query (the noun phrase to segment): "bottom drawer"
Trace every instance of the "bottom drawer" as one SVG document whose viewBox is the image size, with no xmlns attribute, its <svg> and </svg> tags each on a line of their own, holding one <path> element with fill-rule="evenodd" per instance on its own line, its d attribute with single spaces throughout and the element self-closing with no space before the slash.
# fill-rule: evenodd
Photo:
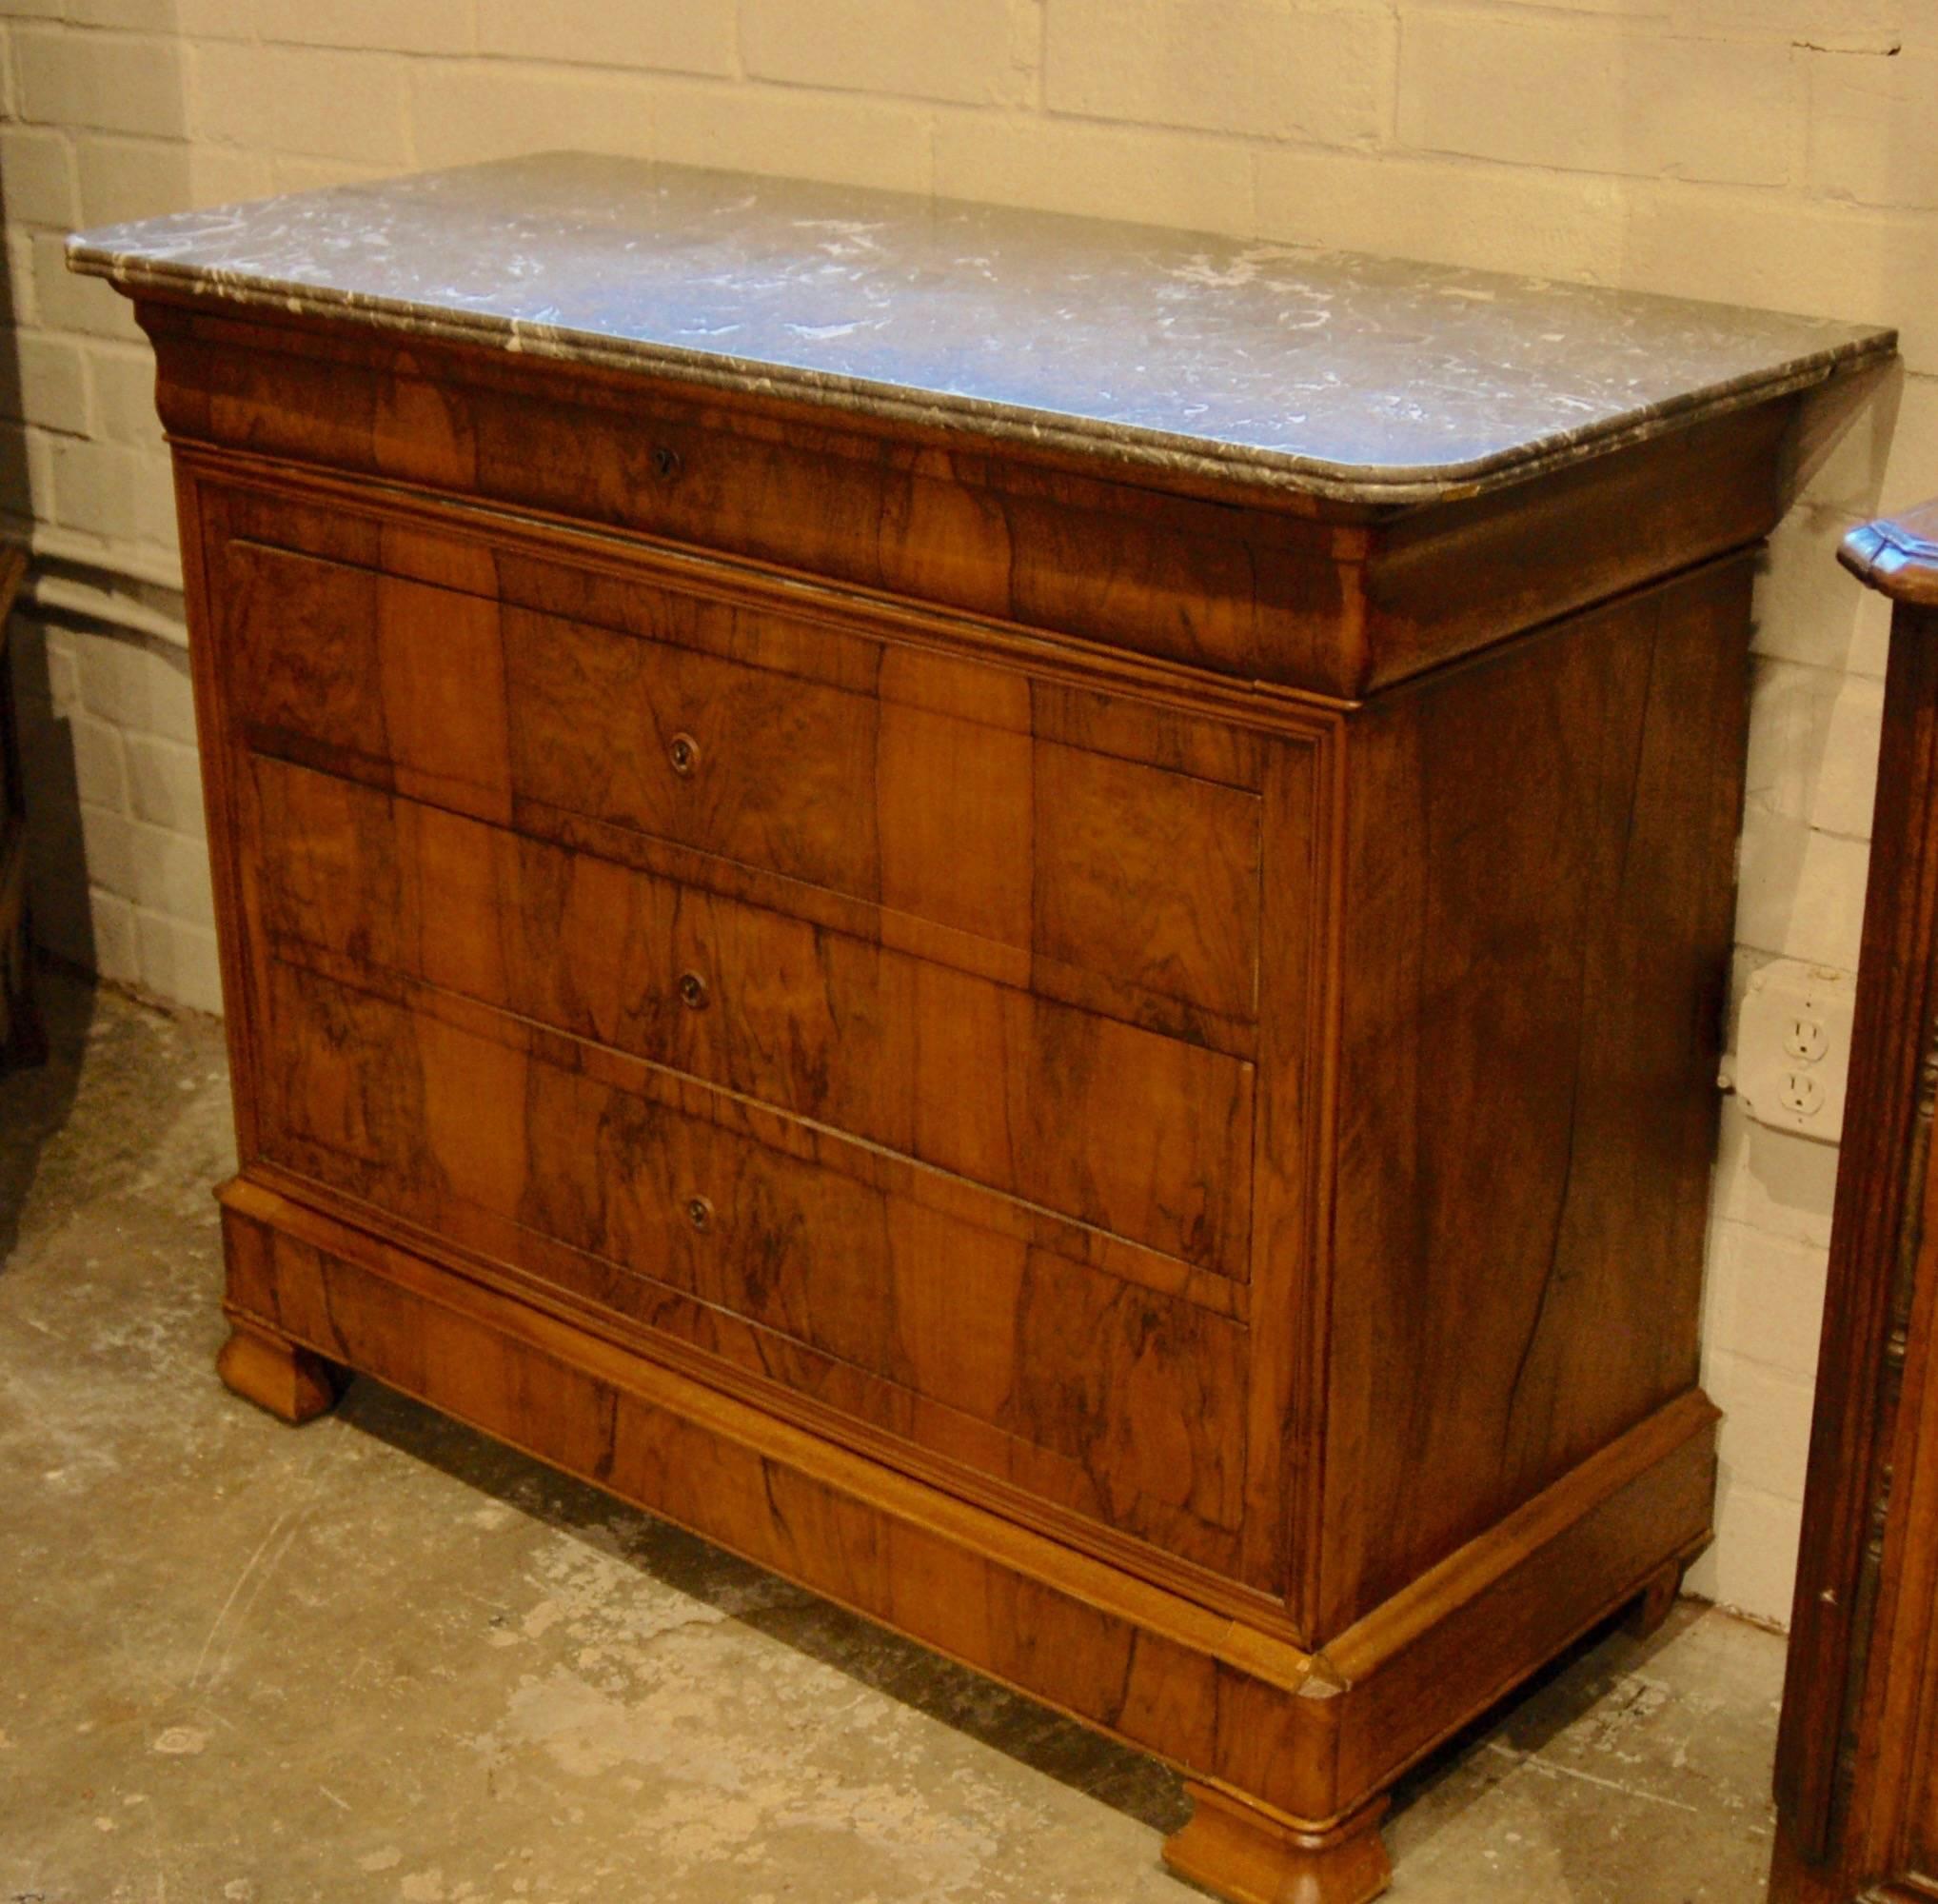
<svg viewBox="0 0 1938 1904">
<path fill-rule="evenodd" d="M 260 1101 L 263 1149 L 271 1160 L 553 1286 L 939 1455 L 1229 1575 L 1234 1571 L 1243 1478 L 1247 1337 L 1243 1325 L 1181 1297 L 1127 1281 L 1018 1233 L 985 1226 L 925 1199 L 913 1169 L 623 1057 L 470 1007 L 454 1021 L 303 966 L 269 963 Z"/>
</svg>

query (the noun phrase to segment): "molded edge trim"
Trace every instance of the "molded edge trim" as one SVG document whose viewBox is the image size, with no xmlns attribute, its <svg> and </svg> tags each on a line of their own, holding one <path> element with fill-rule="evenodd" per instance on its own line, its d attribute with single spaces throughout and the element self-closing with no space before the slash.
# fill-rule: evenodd
<svg viewBox="0 0 1938 1904">
<path fill-rule="evenodd" d="M 540 1358 L 858 1506 L 1127 1632 L 1135 1663 L 1142 1636 L 1213 1671 L 1213 1680 L 1187 1677 L 1175 1692 L 1213 1694 L 1211 1763 L 1178 1750 L 1177 1732 L 1203 1733 L 1165 1700 L 1085 1710 L 978 1656 L 973 1616 L 958 1646 L 923 1632 L 915 1638 L 1091 1725 L 1182 1765 L 1201 1781 L 1275 1810 L 1304 1831 L 1326 1831 L 1358 1809 L 1411 1763 L 1643 1587 L 1667 1559 L 1699 1542 L 1707 1524 L 1714 1408 L 1698 1390 L 1681 1396 L 1354 1627 L 1330 1650 L 1310 1654 L 820 1437 L 280 1193 L 239 1178 L 217 1193 L 228 1219 L 279 1234 Z M 284 1311 L 275 1277 L 237 1279 L 232 1254 L 227 1313 L 393 1385 L 461 1419 L 471 1418 L 434 1379 L 357 1353 L 324 1301 L 301 1316 Z M 1474 1656 L 1473 1624 L 1517 1633 L 1508 1615 L 1532 1589 L 1552 1611 L 1528 1647 L 1511 1644 L 1496 1659 Z M 1418 1676 L 1412 1722 L 1391 1738 L 1373 1713 Z M 812 1590 L 894 1628 L 893 1613 L 843 1595 L 843 1583 L 802 1574 Z M 533 1445 L 536 1457 L 630 1498 L 623 1486 Z M 1624 1557 L 1601 1575 L 1584 1577 L 1579 1547 L 1609 1560 L 1611 1545 Z M 1693 1533 L 1669 1514 L 1679 1502 L 1704 1520 Z M 736 1536 L 695 1522 L 695 1531 L 733 1550 Z M 785 1574 L 770 1553 L 746 1551 L 756 1563 Z M 500 1425 L 473 1423 L 520 1446 Z M 1631 1521 L 1646 1530 L 1631 1541 L 1621 1531 Z"/>
<path fill-rule="evenodd" d="M 1838 560 L 1863 582 L 1898 603 L 1918 606 L 1938 606 L 1938 498 L 1890 517 L 1875 519 L 1848 532 L 1839 549 Z"/>
</svg>

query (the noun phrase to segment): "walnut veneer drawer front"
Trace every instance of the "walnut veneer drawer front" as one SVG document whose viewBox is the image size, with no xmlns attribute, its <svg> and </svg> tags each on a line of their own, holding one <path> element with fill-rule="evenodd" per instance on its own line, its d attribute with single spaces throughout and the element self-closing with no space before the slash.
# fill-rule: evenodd
<svg viewBox="0 0 1938 1904">
<path fill-rule="evenodd" d="M 1743 786 L 1750 585 L 1760 542 L 1892 341 L 1871 327 L 842 188 L 558 153 L 117 228 L 69 251 L 137 297 L 175 463 L 242 1165 L 223 1193 L 230 1387 L 296 1421 L 326 1409 L 348 1369 L 378 1377 L 1185 1768 L 1196 1810 L 1164 1856 L 1236 1904 L 1368 1904 L 1389 1876 L 1378 1819 L 1402 1772 L 1623 1603 L 1659 1618 L 1711 1523 L 1716 1412 L 1698 1387 L 1700 1296 Z"/>
<path fill-rule="evenodd" d="M 1247 1062 L 742 902 L 289 763 L 255 756 L 247 778 L 267 942 L 323 947 L 704 1078 L 1215 1272 L 1246 1277 L 1253 1067 Z"/>
<path fill-rule="evenodd" d="M 785 620 L 662 592 L 647 597 L 660 630 L 723 648 L 755 645 L 761 665 L 254 543 L 235 542 L 225 554 L 241 711 L 266 746 L 320 745 L 338 768 L 380 765 L 398 791 L 526 827 L 549 812 L 611 823 L 940 928 L 920 943 L 941 956 L 995 958 L 997 969 L 1156 1021 L 1244 1022 L 1256 1015 L 1260 819 L 1251 792 L 1032 736 L 1023 684 L 969 674 L 947 684 L 985 719 L 828 681 L 857 669 L 847 646 Z"/>
<path fill-rule="evenodd" d="M 882 1167 L 870 1153 L 801 1132 L 559 1040 L 531 1040 L 514 1022 L 428 1010 L 279 961 L 268 972 L 266 1018 L 286 1059 L 266 1100 L 266 1149 L 273 1160 L 615 1312 L 684 1339 L 868 1421 L 1208 1564 L 1232 1567 L 1244 1459 L 1245 1331 L 1229 1319 L 1035 1242 L 1027 1221 L 998 1231 L 944 1208 L 947 1189 Z"/>
</svg>

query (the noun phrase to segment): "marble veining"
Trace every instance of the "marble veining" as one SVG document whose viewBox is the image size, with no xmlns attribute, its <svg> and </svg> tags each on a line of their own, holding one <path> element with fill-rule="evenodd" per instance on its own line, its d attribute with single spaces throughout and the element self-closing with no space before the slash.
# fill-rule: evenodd
<svg viewBox="0 0 1938 1904">
<path fill-rule="evenodd" d="M 736 389 L 775 392 L 977 436 L 1038 441 L 1119 462 L 1183 469 L 1361 503 L 1408 503 L 1493 486 L 1889 355 L 1895 333 L 1874 327 L 1108 221 L 559 151 L 124 224 L 71 237 L 69 266 L 120 283 L 608 365 Z"/>
</svg>

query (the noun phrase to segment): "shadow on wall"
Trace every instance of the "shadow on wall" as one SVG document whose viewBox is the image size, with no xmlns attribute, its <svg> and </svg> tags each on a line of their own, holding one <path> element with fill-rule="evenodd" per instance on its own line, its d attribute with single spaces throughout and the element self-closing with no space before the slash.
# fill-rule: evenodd
<svg viewBox="0 0 1938 1904">
<path fill-rule="evenodd" d="M 85 967 L 94 967 L 94 944 L 87 895 L 86 849 L 73 745 L 56 713 L 46 628 L 17 606 L 9 635 L 7 656 L 11 667 L 17 754 L 29 817 L 30 884 L 33 937 Z M 9 540 L 25 541 L 36 514 L 27 425 L 27 376 L 19 318 L 21 302 L 12 277 L 13 247 L 0 247 L 0 327 L 4 327 L 5 347 L 0 349 L 0 511 Z M 12 229 L 14 192 L 0 170 L 0 210 Z"/>
<path fill-rule="evenodd" d="M 22 122 L 9 141 L 0 196 L 7 238 L 0 277 L 0 537 L 32 541 L 33 561 L 10 639 L 27 811 L 30 893 L 37 942 L 71 963 L 203 1009 L 220 1008 L 180 590 L 172 555 L 172 488 L 151 406 L 151 365 L 119 294 L 66 272 L 63 239 L 73 224 L 101 225 L 180 208 L 189 191 L 182 48 L 172 0 L 148 0 L 138 41 L 51 19 L 31 24 L 32 58 L 16 46 Z"/>
</svg>

